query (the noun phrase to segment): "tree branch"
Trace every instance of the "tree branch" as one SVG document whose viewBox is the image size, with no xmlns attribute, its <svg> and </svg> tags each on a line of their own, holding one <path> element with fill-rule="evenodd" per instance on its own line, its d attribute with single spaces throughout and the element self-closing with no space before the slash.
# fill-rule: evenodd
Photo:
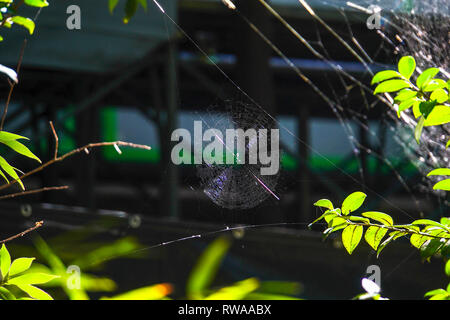
<svg viewBox="0 0 450 320">
<path fill-rule="evenodd" d="M 83 151 L 87 152 L 91 148 L 95 148 L 107 146 L 113 146 L 117 148 L 119 146 L 126 146 L 134 148 L 142 149 L 147 150 L 151 150 L 151 147 L 146 145 L 137 144 L 120 141 L 116 141 L 112 142 L 107 142 L 91 143 L 79 148 L 73 150 L 61 156 L 54 158 L 34 169 L 26 173 L 19 177 L 20 181 L 27 177 L 41 171 L 45 168 L 57 162 L 63 161 L 65 159 Z M 17 179 L 10 182 L 1 186 L 0 185 L 0 190 L 2 190 L 9 187 L 17 182 Z"/>
<path fill-rule="evenodd" d="M 0 241 L 0 244 L 3 244 L 9 241 L 13 240 L 17 238 L 22 237 L 26 234 L 39 228 L 43 225 L 43 221 L 38 221 L 40 222 L 35 222 L 35 226 L 32 227 L 20 233 L 6 239 Z"/>
</svg>

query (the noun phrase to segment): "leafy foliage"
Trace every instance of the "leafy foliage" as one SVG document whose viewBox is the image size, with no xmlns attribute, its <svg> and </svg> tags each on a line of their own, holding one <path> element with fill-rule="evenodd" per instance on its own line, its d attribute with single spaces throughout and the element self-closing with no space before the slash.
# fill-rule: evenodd
<svg viewBox="0 0 450 320">
<path fill-rule="evenodd" d="M 18 258 L 11 262 L 11 257 L 5 245 L 3 244 L 0 250 L 0 299 L 3 300 L 29 299 L 48 300 L 52 300 L 52 297 L 47 293 L 34 285 L 47 283 L 59 277 L 51 274 L 29 271 L 34 259 L 35 258 Z"/>
<path fill-rule="evenodd" d="M 411 224 L 403 225 L 396 225 L 391 216 L 385 213 L 374 211 L 368 211 L 364 212 L 359 216 L 349 214 L 355 211 L 362 205 L 366 195 L 361 192 L 354 192 L 347 197 L 343 202 L 341 208 L 335 208 L 329 199 L 322 199 L 313 204 L 327 210 L 309 226 L 323 219 L 327 222 L 328 228 L 322 233 L 327 237 L 332 233 L 342 229 L 342 242 L 349 254 L 352 254 L 364 236 L 365 241 L 376 251 L 378 256 L 387 244 L 401 237 L 410 236 L 410 241 L 411 245 L 419 249 L 423 259 L 428 259 L 435 254 L 439 253 L 448 259 L 450 256 L 450 218 L 443 218 L 438 222 L 432 220 L 424 219 L 415 220 Z"/>
<path fill-rule="evenodd" d="M 10 0 L 0 0 L 0 26 L 10 28 L 15 24 L 16 24 L 25 28 L 28 30 L 29 34 L 33 34 L 35 29 L 35 24 L 33 20 L 27 17 L 24 17 L 17 14 L 18 9 L 20 1 Z M 45 7 L 50 4 L 45 0 L 25 0 L 22 2 L 26 5 L 33 7 Z M 0 35 L 0 41 L 3 41 L 3 37 Z"/>
<path fill-rule="evenodd" d="M 399 118 L 401 113 L 411 108 L 416 119 L 418 119 L 414 134 L 417 141 L 419 144 L 423 127 L 441 125 L 445 124 L 450 122 L 450 109 L 449 90 L 450 82 L 436 77 L 440 71 L 438 68 L 429 68 L 422 72 L 417 78 L 414 84 L 411 80 L 411 76 L 415 73 L 416 64 L 413 56 L 403 56 L 398 63 L 398 71 L 392 70 L 387 70 L 379 72 L 372 78 L 372 84 L 378 84 L 374 91 L 374 94 L 385 93 L 392 93 L 397 92 L 394 100 Z"/>
</svg>

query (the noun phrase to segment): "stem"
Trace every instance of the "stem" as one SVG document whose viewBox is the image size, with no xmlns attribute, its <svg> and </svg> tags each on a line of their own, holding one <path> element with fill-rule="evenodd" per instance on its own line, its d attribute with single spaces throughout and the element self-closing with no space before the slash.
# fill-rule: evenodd
<svg viewBox="0 0 450 320">
<path fill-rule="evenodd" d="M 91 143 L 79 148 L 73 150 L 61 156 L 54 158 L 34 169 L 26 173 L 19 177 L 19 180 L 22 180 L 27 177 L 38 172 L 51 165 L 58 162 L 65 160 L 65 159 L 83 151 L 88 152 L 88 148 L 94 148 L 108 146 L 126 146 L 134 148 L 149 150 L 152 148 L 145 145 L 130 143 L 121 141 L 115 141 L 113 142 L 109 142 Z M 17 179 L 10 182 L 1 186 L 0 185 L 0 190 L 2 190 L 9 187 L 17 182 Z"/>
<path fill-rule="evenodd" d="M 6 239 L 0 241 L 0 244 L 3 244 L 7 242 L 23 236 L 26 234 L 39 228 L 43 225 L 43 221 L 38 221 L 40 222 L 35 222 L 35 226 L 32 227 L 20 233 Z"/>
</svg>

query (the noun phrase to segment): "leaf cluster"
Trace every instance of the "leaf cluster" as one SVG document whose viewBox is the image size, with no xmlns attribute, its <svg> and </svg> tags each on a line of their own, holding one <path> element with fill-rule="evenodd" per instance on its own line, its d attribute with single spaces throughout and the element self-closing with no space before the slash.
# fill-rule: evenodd
<svg viewBox="0 0 450 320">
<path fill-rule="evenodd" d="M 23 1 L 15 0 L 0 0 L 0 25 L 7 28 L 11 28 L 15 24 L 22 26 L 28 30 L 29 34 L 33 34 L 35 29 L 35 24 L 33 20 L 27 17 L 24 17 L 17 14 L 18 8 L 22 3 L 29 6 L 34 7 L 45 7 L 50 4 L 45 0 L 21 0 Z M 0 36 L 0 41 L 2 41 L 4 37 Z"/>
<path fill-rule="evenodd" d="M 439 253 L 446 258 L 450 258 L 450 218 L 443 218 L 438 222 L 427 219 L 418 219 L 409 224 L 404 225 L 394 224 L 393 218 L 389 215 L 385 213 L 376 211 L 367 211 L 360 214 L 362 215 L 350 215 L 355 211 L 360 208 L 367 196 L 362 192 L 357 191 L 345 198 L 340 208 L 335 208 L 330 200 L 326 199 L 318 200 L 314 205 L 318 207 L 326 209 L 326 211 L 310 225 L 322 220 L 326 221 L 328 228 L 322 232 L 326 237 L 337 231 L 342 230 L 342 243 L 349 254 L 352 254 L 364 236 L 365 241 L 376 251 L 378 256 L 385 247 L 393 241 L 402 237 L 409 236 L 410 244 L 419 250 L 423 259 L 429 260 L 431 256 Z"/>
<path fill-rule="evenodd" d="M 14 300 L 18 299 L 23 300 L 33 299 L 42 300 L 52 300 L 52 297 L 47 293 L 34 285 L 47 283 L 59 277 L 51 274 L 35 272 L 30 272 L 29 270 L 33 262 L 34 258 L 18 258 L 11 262 L 11 257 L 5 245 L 3 244 L 0 250 L 0 300 Z M 25 297 L 20 293 L 26 293 Z"/>
</svg>

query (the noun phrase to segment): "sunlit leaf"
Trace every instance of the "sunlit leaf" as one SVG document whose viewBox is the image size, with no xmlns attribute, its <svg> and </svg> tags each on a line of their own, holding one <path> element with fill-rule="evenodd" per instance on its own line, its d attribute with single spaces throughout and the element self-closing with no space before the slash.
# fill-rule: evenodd
<svg viewBox="0 0 450 320">
<path fill-rule="evenodd" d="M 5 279 L 7 277 L 10 267 L 11 262 L 11 258 L 9 253 L 5 245 L 3 243 L 2 246 L 0 250 L 0 271 L 1 279 Z"/>
<path fill-rule="evenodd" d="M 13 293 L 12 293 L 7 289 L 4 287 L 0 286 L 0 301 L 1 299 L 6 300 L 16 300 L 16 298 Z"/>
<path fill-rule="evenodd" d="M 25 188 L 22 182 L 17 174 L 15 170 L 4 158 L 0 156 L 0 167 L 10 176 L 15 180 L 16 180 L 23 190 L 25 190 Z"/>
<path fill-rule="evenodd" d="M 402 75 L 407 79 L 409 79 L 413 73 L 415 69 L 416 65 L 416 63 L 413 57 L 411 56 L 404 56 L 399 60 L 398 65 L 398 69 L 400 74 Z"/>
<path fill-rule="evenodd" d="M 428 173 L 427 176 L 446 175 L 450 175 L 450 168 L 437 168 Z"/>
<path fill-rule="evenodd" d="M 445 124 L 449 122 L 450 122 L 450 107 L 443 105 L 435 105 L 432 110 L 427 116 L 425 121 L 424 122 L 424 126 L 432 126 Z"/>
<path fill-rule="evenodd" d="M 358 209 L 363 203 L 367 195 L 362 192 L 357 191 L 349 195 L 343 202 L 341 207 L 342 213 L 342 214 L 346 215 Z"/>
<path fill-rule="evenodd" d="M 383 82 L 376 87 L 374 91 L 374 94 L 389 92 L 394 92 L 399 90 L 402 89 L 411 87 L 410 83 L 404 80 L 397 79 L 395 80 L 390 80 Z"/>
<path fill-rule="evenodd" d="M 392 217 L 387 214 L 381 212 L 373 211 L 370 211 L 362 213 L 362 216 L 366 217 L 379 222 L 383 224 L 384 225 L 391 226 L 393 225 L 393 221 Z"/>
<path fill-rule="evenodd" d="M 424 116 L 422 115 L 419 119 L 415 128 L 414 132 L 414 136 L 418 144 L 420 143 L 420 139 L 422 132 L 425 120 Z"/>
<path fill-rule="evenodd" d="M 359 243 L 362 237 L 363 231 L 363 226 L 355 225 L 349 225 L 343 230 L 342 235 L 342 242 L 344 246 L 350 255 L 353 252 Z"/>
<path fill-rule="evenodd" d="M 35 299 L 42 300 L 53 300 L 53 299 L 49 294 L 44 291 L 43 290 L 31 285 L 29 285 L 23 284 L 25 285 L 17 285 L 21 290 L 25 292 L 31 297 Z"/>
<path fill-rule="evenodd" d="M 15 140 L 3 141 L 0 140 L 0 141 L 18 153 L 30 158 L 37 160 L 40 164 L 41 162 L 41 160 L 30 151 L 26 146 L 19 142 Z"/>
<path fill-rule="evenodd" d="M 401 74 L 393 70 L 385 70 L 378 72 L 372 79 L 371 85 L 372 83 L 372 85 L 376 83 L 377 83 L 394 78 L 401 78 Z"/>
<path fill-rule="evenodd" d="M 11 285 L 18 285 L 37 284 L 41 284 L 46 283 L 54 279 L 60 277 L 54 275 L 42 273 L 25 273 L 25 274 L 15 277 L 9 279 L 7 283 Z"/>
<path fill-rule="evenodd" d="M 450 191 L 450 179 L 447 179 L 440 181 L 433 186 L 434 191 L 435 190 L 439 190 Z"/>
<path fill-rule="evenodd" d="M 48 0 L 25 0 L 24 3 L 30 6 L 37 7 L 45 7 L 49 5 L 47 1 Z"/>
<path fill-rule="evenodd" d="M 15 275 L 19 274 L 29 269 L 32 263 L 35 258 L 18 258 L 13 261 L 10 268 L 9 275 L 11 277 Z"/>
<path fill-rule="evenodd" d="M 399 91 L 395 98 L 396 101 L 403 101 L 408 100 L 417 96 L 417 91 L 412 90 L 407 88 Z"/>
<path fill-rule="evenodd" d="M 29 34 L 33 34 L 35 29 L 35 25 L 34 21 L 28 18 L 20 16 L 14 16 L 9 19 L 14 23 L 20 25 L 27 29 L 29 32 Z"/>
<path fill-rule="evenodd" d="M 424 92 L 428 92 L 433 91 L 437 89 L 448 89 L 448 85 L 444 80 L 440 79 L 434 79 L 430 81 L 429 81 L 426 86 L 422 89 Z"/>
<path fill-rule="evenodd" d="M 439 73 L 439 69 L 437 68 L 428 68 L 430 69 L 426 69 L 421 75 L 419 75 L 416 81 L 416 85 L 421 89 L 434 77 Z"/>
<path fill-rule="evenodd" d="M 427 219 L 419 219 L 414 221 L 410 224 L 417 225 L 433 226 L 438 227 L 447 231 L 450 231 L 446 226 L 436 221 Z"/>
<path fill-rule="evenodd" d="M 314 203 L 314 206 L 322 207 L 326 208 L 330 210 L 333 210 L 333 205 L 331 201 L 327 199 L 320 199 Z"/>
<path fill-rule="evenodd" d="M 430 96 L 431 101 L 432 100 L 436 100 L 438 104 L 439 103 L 443 103 L 447 101 L 448 99 L 448 95 L 446 91 L 444 89 L 440 88 L 435 90 L 434 90 Z"/>
<path fill-rule="evenodd" d="M 365 239 L 368 244 L 376 251 L 381 241 L 387 232 L 388 231 L 387 229 L 373 226 L 370 226 L 366 231 L 365 235 Z"/>
</svg>

